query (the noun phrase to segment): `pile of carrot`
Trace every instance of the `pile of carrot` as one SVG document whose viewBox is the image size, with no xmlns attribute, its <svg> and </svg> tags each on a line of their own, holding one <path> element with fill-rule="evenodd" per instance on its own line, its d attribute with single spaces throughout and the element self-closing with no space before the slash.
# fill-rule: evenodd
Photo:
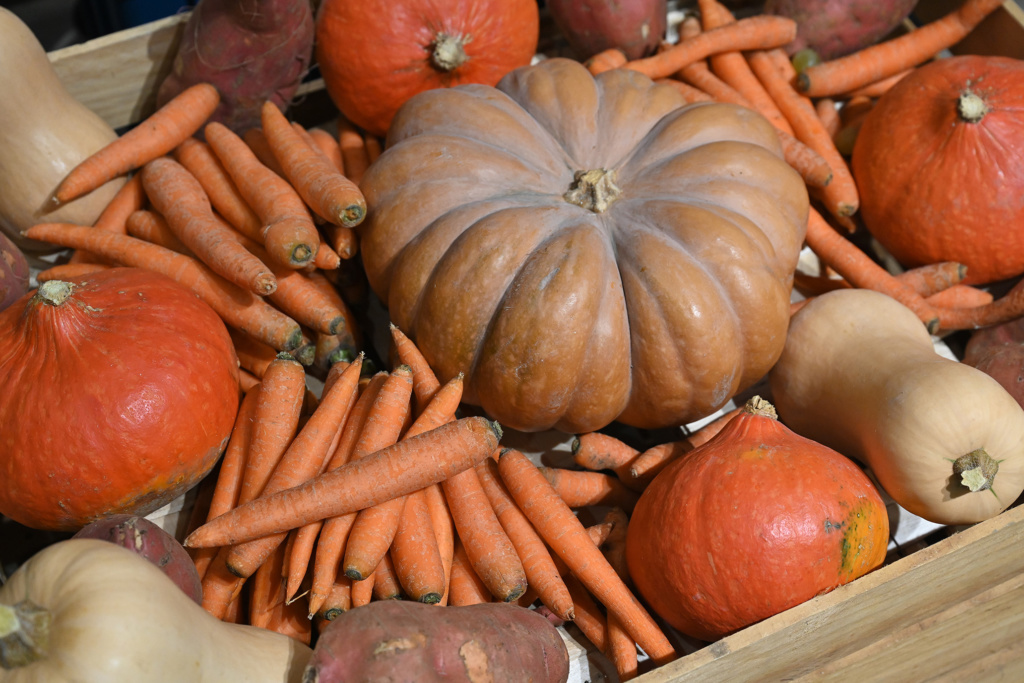
<svg viewBox="0 0 1024 683">
<path fill-rule="evenodd" d="M 208 119 L 221 98 L 214 87 L 203 82 L 186 90 L 70 171 L 57 188 L 50 202 L 58 206 L 90 192 L 113 177 L 130 177 L 92 226 L 40 222 L 25 233 L 74 250 L 69 259 L 40 273 L 37 280 L 75 279 L 112 266 L 142 267 L 171 277 L 211 305 L 229 327 L 240 360 L 243 391 L 257 383 L 276 352 L 287 352 L 323 380 L 332 362 L 353 358 L 363 344 L 359 322 L 337 286 L 359 268 L 357 227 L 365 217 L 366 203 L 358 185 L 364 172 L 381 151 L 380 142 L 340 120 L 336 134 L 321 128 L 307 129 L 287 119 L 274 103 L 264 103 L 261 125 L 240 135 Z"/>
<path fill-rule="evenodd" d="M 460 417 L 463 376 L 441 383 L 414 342 L 395 326 L 390 327 L 393 369 L 364 373 L 363 356 L 332 364 L 319 397 L 308 395 L 303 368 L 289 353 L 269 357 L 261 379 L 245 396 L 218 473 L 210 479 L 209 505 L 197 508 L 195 527 L 185 540 L 202 578 L 204 608 L 219 619 L 249 623 L 310 642 L 319 628 L 340 615 L 375 600 L 406 599 L 442 606 L 497 601 L 542 606 L 557 619 L 574 622 L 615 664 L 624 679 L 636 676 L 640 649 L 659 665 L 677 656 L 665 633 L 632 592 L 624 554 L 628 512 L 655 470 L 699 443 L 700 435 L 625 459 L 630 447 L 615 438 L 596 433 L 579 435 L 578 469 L 540 467 L 517 450 L 501 445 L 501 427 L 482 417 Z M 577 511 L 594 505 L 609 509 L 604 520 L 586 527 Z M 638 476 L 629 475 L 629 465 L 651 460 Z"/>
<path fill-rule="evenodd" d="M 614 47 L 591 58 L 586 64 L 594 75 L 617 67 L 638 71 L 679 91 L 687 103 L 717 101 L 748 107 L 764 115 L 777 128 L 785 160 L 804 177 L 812 202 L 805 243 L 819 259 L 823 276 L 796 272 L 795 288 L 808 297 L 839 287 L 870 288 L 892 296 L 914 310 L 932 334 L 999 323 L 1024 315 L 1024 286 L 997 301 L 983 289 L 962 284 L 964 273 L 953 279 L 941 275 L 964 268 L 959 264 L 939 264 L 907 277 L 896 276 L 848 238 L 858 230 L 859 193 L 847 161 L 861 123 L 877 99 L 913 70 L 961 40 L 1002 3 L 998 0 L 965 0 L 956 11 L 904 34 L 862 49 L 847 56 L 810 66 L 798 74 L 784 49 L 796 27 L 781 18 L 761 15 L 737 20 L 719 0 L 697 0 L 698 12 L 682 20 L 678 43 L 664 43 L 657 55 L 630 61 Z"/>
</svg>

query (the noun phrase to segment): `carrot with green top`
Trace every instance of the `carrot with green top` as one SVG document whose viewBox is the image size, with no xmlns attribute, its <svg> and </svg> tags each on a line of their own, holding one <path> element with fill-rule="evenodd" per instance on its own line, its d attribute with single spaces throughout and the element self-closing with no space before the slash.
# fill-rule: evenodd
<svg viewBox="0 0 1024 683">
<path fill-rule="evenodd" d="M 502 449 L 498 464 L 501 476 L 513 498 L 544 540 L 580 581 L 610 612 L 617 615 L 626 630 L 655 663 L 664 664 L 678 655 L 656 622 L 640 604 L 597 547 L 591 542 L 583 525 L 550 484 L 537 467 L 521 453 L 513 449 Z"/>
<path fill-rule="evenodd" d="M 362 193 L 356 184 L 337 171 L 326 158 L 298 135 L 275 103 L 266 101 L 261 110 L 263 131 L 272 150 L 286 176 L 300 195 L 314 212 L 329 222 L 348 227 L 353 227 L 361 223 L 365 217 L 366 203 Z"/>
<path fill-rule="evenodd" d="M 201 185 L 184 166 L 170 158 L 164 157 L 147 163 L 140 172 L 144 189 L 157 212 L 165 218 L 170 229 L 196 256 L 224 278 L 263 296 L 273 293 L 277 287 L 277 280 L 267 265 L 230 236 L 235 231 L 214 215 L 212 206 Z"/>
<path fill-rule="evenodd" d="M 866 47 L 851 54 L 808 67 L 797 78 L 797 88 L 809 97 L 822 97 L 842 94 L 878 81 L 925 62 L 943 50 L 954 45 L 965 37 L 986 17 L 1002 5 L 1004 0 L 965 0 L 957 10 L 895 38 Z"/>
<path fill-rule="evenodd" d="M 78 164 L 60 183 L 54 193 L 53 199 L 56 204 L 65 204 L 96 189 L 112 179 L 142 167 L 146 163 L 167 154 L 201 128 L 219 103 L 220 97 L 215 87 L 207 83 L 200 83 L 184 90 L 144 120 Z"/>
<path fill-rule="evenodd" d="M 310 480 L 320 472 L 327 458 L 328 451 L 339 425 L 343 423 L 355 402 L 356 392 L 362 361 L 361 356 L 347 367 L 337 366 L 334 372 L 336 377 L 311 416 L 278 459 L 261 492 L 265 496 L 291 488 Z M 238 576 L 250 576 L 284 540 L 287 532 L 280 532 L 234 546 L 226 559 L 229 569 Z M 259 425 L 257 421 L 250 453 L 250 457 L 255 449 Z"/>
<path fill-rule="evenodd" d="M 629 61 L 621 67 L 642 73 L 653 79 L 669 77 L 687 65 L 721 52 L 767 49 L 782 47 L 796 38 L 796 22 L 786 17 L 770 15 L 755 15 L 702 33 L 689 40 L 678 43 L 663 52 L 647 57 Z"/>
<path fill-rule="evenodd" d="M 234 182 L 242 196 L 260 219 L 264 246 L 271 257 L 281 264 L 294 268 L 301 268 L 312 262 L 320 245 L 319 233 L 304 202 L 288 182 L 261 163 L 241 138 L 225 126 L 212 121 L 205 128 L 206 139 Z"/>
<path fill-rule="evenodd" d="M 67 247 L 89 251 L 120 265 L 143 268 L 166 275 L 191 290 L 213 308 L 227 324 L 239 328 L 279 350 L 287 351 L 295 348 L 301 342 L 301 330 L 297 322 L 282 313 L 254 294 L 224 279 L 197 260 L 133 237 L 83 226 L 61 223 L 42 223 L 31 227 L 23 233 L 28 237 Z"/>
<path fill-rule="evenodd" d="M 811 250 L 823 261 L 853 286 L 878 291 L 889 295 L 915 312 L 929 331 L 934 333 L 938 329 L 939 317 L 935 308 L 931 306 L 914 290 L 900 281 L 875 262 L 866 254 L 832 228 L 812 206 L 809 213 L 806 241 Z"/>
<path fill-rule="evenodd" d="M 475 467 L 481 484 L 496 516 L 512 542 L 521 561 L 530 587 L 534 589 L 541 602 L 559 618 L 570 622 L 574 617 L 572 597 L 566 587 L 544 542 L 515 502 L 502 481 L 495 460 L 488 459 Z"/>
<path fill-rule="evenodd" d="M 206 193 L 213 207 L 231 226 L 250 239 L 261 242 L 263 238 L 261 221 L 242 196 L 227 171 L 208 144 L 195 138 L 189 138 L 177 147 L 174 152 L 174 158 L 187 169 L 198 181 Z"/>
</svg>

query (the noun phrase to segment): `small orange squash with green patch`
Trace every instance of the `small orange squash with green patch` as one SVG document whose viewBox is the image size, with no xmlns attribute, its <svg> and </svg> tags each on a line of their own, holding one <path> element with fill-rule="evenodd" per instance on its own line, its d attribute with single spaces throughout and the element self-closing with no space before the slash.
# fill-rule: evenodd
<svg viewBox="0 0 1024 683">
<path fill-rule="evenodd" d="M 887 548 L 889 529 L 887 511 L 877 488 L 854 462 L 826 446 L 797 435 L 777 420 L 773 405 L 756 396 L 712 440 L 670 465 L 652 481 L 637 503 L 628 529 L 626 551 L 629 571 L 638 592 L 658 615 L 682 633 L 711 642 L 851 581 L 883 564 Z"/>
</svg>

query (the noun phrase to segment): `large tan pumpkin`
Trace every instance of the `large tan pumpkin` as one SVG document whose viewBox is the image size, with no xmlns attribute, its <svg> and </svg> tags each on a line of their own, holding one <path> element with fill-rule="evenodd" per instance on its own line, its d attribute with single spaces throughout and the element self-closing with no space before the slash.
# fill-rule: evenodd
<svg viewBox="0 0 1024 683">
<path fill-rule="evenodd" d="M 575 60 L 553 59 L 512 71 L 497 86 L 467 85 L 416 94 L 395 116 L 384 153 L 369 169 L 361 186 L 368 201 L 368 218 L 360 227 L 362 253 L 369 281 L 395 323 L 416 342 L 443 381 L 462 371 L 466 375 L 465 398 L 506 426 L 525 431 L 555 428 L 574 433 L 598 429 L 614 420 L 644 428 L 678 425 L 708 415 L 765 374 L 782 352 L 788 320 L 791 280 L 807 224 L 808 200 L 804 182 L 784 161 L 773 126 L 751 110 L 721 103 L 685 106 L 677 92 L 632 71 L 614 70 L 594 78 Z"/>
</svg>

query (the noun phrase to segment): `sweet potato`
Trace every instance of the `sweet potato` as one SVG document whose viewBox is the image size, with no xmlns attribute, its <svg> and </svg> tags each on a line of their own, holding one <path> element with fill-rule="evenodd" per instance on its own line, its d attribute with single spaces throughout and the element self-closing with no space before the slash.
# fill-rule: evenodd
<svg viewBox="0 0 1024 683">
<path fill-rule="evenodd" d="M 124 514 L 117 514 L 95 521 L 85 526 L 75 534 L 73 538 L 90 538 L 104 540 L 126 548 L 145 558 L 162 570 L 184 592 L 198 604 L 202 604 L 202 590 L 200 578 L 192 560 L 181 544 L 172 536 L 154 523 L 142 517 Z"/>
<path fill-rule="evenodd" d="M 306 683 L 337 683 L 351 681 L 472 683 L 482 681 L 566 681 L 569 673 L 568 652 L 559 632 L 547 619 L 531 610 L 505 603 L 484 603 L 461 607 L 441 607 L 414 602 L 389 600 L 375 602 L 350 610 L 329 623 L 320 635 L 302 680 Z"/>
<path fill-rule="evenodd" d="M 823 60 L 833 59 L 850 53 L 879 41 L 900 24 L 917 4 L 917 0 L 766 0 L 763 12 L 793 18 L 797 23 L 797 38 L 785 48 L 792 54 L 803 48 L 813 48 Z"/>
<path fill-rule="evenodd" d="M 28 291 L 30 277 L 29 266 L 25 256 L 15 244 L 0 231 L 0 311 L 4 310 Z"/>
<path fill-rule="evenodd" d="M 965 347 L 963 362 L 980 370 L 991 376 L 1013 396 L 1016 401 L 1024 407 L 1024 318 L 1019 318 L 1005 323 L 976 330 L 971 335 Z"/>
<path fill-rule="evenodd" d="M 667 0 L 548 0 L 547 4 L 552 19 L 580 59 L 586 59 L 606 49 L 618 48 L 630 59 L 637 59 L 652 54 L 665 35 L 667 24 Z"/>
<path fill-rule="evenodd" d="M 289 106 L 311 63 L 315 28 L 309 0 L 202 0 L 193 11 L 186 24 L 171 72 L 160 85 L 156 104 L 161 105 L 186 88 L 200 82 L 208 82 L 215 86 L 221 95 L 221 102 L 211 118 L 239 133 L 260 125 L 260 110 L 265 100 L 273 101 L 283 112 Z"/>
</svg>

